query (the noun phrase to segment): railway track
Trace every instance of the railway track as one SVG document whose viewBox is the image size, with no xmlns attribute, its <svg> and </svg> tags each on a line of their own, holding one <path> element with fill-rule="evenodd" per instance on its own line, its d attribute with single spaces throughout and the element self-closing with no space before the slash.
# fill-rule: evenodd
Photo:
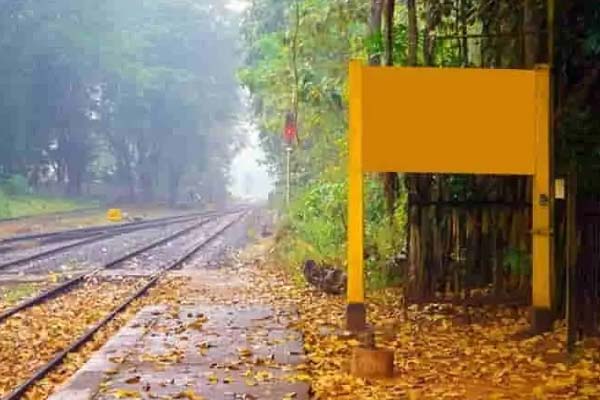
<svg viewBox="0 0 600 400">
<path fill-rule="evenodd" d="M 209 216 L 215 214 L 210 212 L 203 212 L 171 217 L 167 217 L 140 222 L 123 224 L 112 226 L 106 226 L 85 228 L 40 234 L 30 235 L 6 239 L 0 243 L 12 243 L 20 241 L 38 240 L 42 239 L 57 242 L 70 242 L 63 245 L 15 259 L 10 259 L 6 261 L 0 262 L 0 270 L 4 270 L 29 262 L 55 255 L 72 249 L 93 243 L 113 238 L 113 237 L 149 229 L 158 228 L 174 224 L 181 223 L 190 222 L 199 217 Z"/>
<path fill-rule="evenodd" d="M 167 236 L 154 241 L 148 244 L 133 250 L 106 263 L 101 266 L 96 268 L 89 272 L 83 273 L 18 304 L 5 310 L 0 312 L 0 323 L 19 312 L 48 300 L 76 286 L 101 271 L 110 269 L 126 261 L 153 249 L 168 243 L 193 231 L 200 228 L 213 220 L 213 218 L 238 213 L 241 211 L 232 211 L 220 214 L 215 213 L 205 214 L 200 221 L 175 232 Z"/>
<path fill-rule="evenodd" d="M 228 218 L 217 226 L 216 229 L 186 249 L 173 261 L 168 262 L 150 275 L 138 279 L 143 280 L 137 288 L 106 315 L 52 357 L 48 362 L 36 369 L 34 373 L 13 390 L 4 396 L 1 400 L 12 400 L 21 398 L 30 387 L 42 379 L 52 370 L 61 363 L 68 354 L 74 351 L 93 338 L 94 334 L 127 308 L 132 302 L 145 294 L 149 289 L 157 284 L 161 278 L 170 271 L 179 267 L 206 246 L 221 235 L 233 225 L 244 217 L 249 212 L 244 210 L 209 216 L 205 217 L 196 224 L 152 243 L 114 260 L 98 269 L 73 279 L 60 285 L 55 288 L 2 313 L 0 317 L 0 324 L 4 323 L 9 318 L 22 311 L 66 293 L 101 270 L 111 268 L 147 251 L 158 247 L 201 228 L 210 222 L 217 221 L 221 218 Z"/>
<path fill-rule="evenodd" d="M 112 231 L 142 226 L 188 218 L 206 215 L 213 213 L 204 211 L 205 212 L 197 212 L 165 217 L 151 219 L 110 225 L 104 225 L 87 227 L 56 231 L 37 233 L 32 234 L 18 235 L 6 238 L 0 239 L 0 246 L 4 246 L 13 243 L 23 242 L 36 240 L 40 241 L 44 240 L 51 241 L 70 240 L 85 237 L 93 234 L 104 233 Z"/>
</svg>

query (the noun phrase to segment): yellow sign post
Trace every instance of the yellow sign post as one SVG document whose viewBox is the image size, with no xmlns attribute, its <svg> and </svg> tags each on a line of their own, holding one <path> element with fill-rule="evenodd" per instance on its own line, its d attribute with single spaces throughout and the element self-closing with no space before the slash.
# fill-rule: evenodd
<svg viewBox="0 0 600 400">
<path fill-rule="evenodd" d="M 549 168 L 549 71 L 547 67 L 525 70 L 377 67 L 364 66 L 359 60 L 350 63 L 349 124 L 348 295 L 347 325 L 350 330 L 360 330 L 367 324 L 364 299 L 363 244 L 363 172 L 383 172 L 530 175 L 534 177 L 533 203 L 533 292 L 534 324 L 541 330 L 549 329 L 552 287 L 551 248 L 551 186 Z"/>
</svg>

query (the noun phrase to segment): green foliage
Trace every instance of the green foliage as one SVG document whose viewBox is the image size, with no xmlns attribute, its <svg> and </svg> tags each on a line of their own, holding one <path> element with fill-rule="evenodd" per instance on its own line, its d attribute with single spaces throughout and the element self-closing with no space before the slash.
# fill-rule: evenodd
<svg viewBox="0 0 600 400">
<path fill-rule="evenodd" d="M 367 26 L 369 7 L 368 2 L 353 0 L 299 0 L 300 20 L 296 22 L 295 3 L 276 0 L 258 0 L 253 3 L 244 22 L 243 29 L 249 49 L 245 66 L 239 73 L 239 78 L 252 94 L 261 132 L 262 143 L 267 153 L 267 162 L 273 173 L 280 177 L 279 188 L 283 187 L 285 180 L 285 153 L 281 139 L 284 114 L 292 107 L 294 94 L 294 67 L 299 71 L 299 146 L 295 146 L 292 156 L 293 201 L 289 209 L 285 209 L 284 218 L 279 231 L 278 251 L 285 264 L 299 266 L 309 258 L 340 266 L 346 264 L 347 196 L 346 163 L 347 143 L 346 139 L 347 125 L 347 65 L 351 58 L 366 59 L 366 54 L 383 53 L 383 39 L 381 34 L 369 38 Z M 390 282 L 386 269 L 387 262 L 403 244 L 406 218 L 401 200 L 391 223 L 386 211 L 381 182 L 377 176 L 369 176 L 365 181 L 365 239 L 366 261 L 369 278 L 374 286 Z M 406 58 L 404 40 L 406 29 L 399 19 L 396 25 L 395 60 L 400 61 Z M 297 66 L 293 64 L 294 36 L 298 42 L 296 52 Z"/>
<path fill-rule="evenodd" d="M 28 194 L 30 190 L 27 178 L 19 174 L 14 174 L 5 179 L 0 185 L 0 189 L 9 196 L 22 195 Z"/>
<path fill-rule="evenodd" d="M 299 124 L 299 134 L 300 144 L 292 156 L 293 184 L 301 187 L 294 192 L 303 192 L 307 185 L 320 180 L 343 166 L 346 147 L 346 116 L 345 101 L 346 93 L 347 61 L 352 57 L 365 58 L 364 39 L 367 32 L 366 25 L 368 5 L 360 0 L 299 0 L 300 17 L 298 32 L 296 32 L 296 16 L 292 2 L 276 0 L 257 0 L 249 10 L 242 28 L 247 48 L 246 63 L 239 75 L 241 81 L 250 91 L 253 97 L 263 147 L 266 151 L 266 161 L 273 173 L 283 181 L 285 168 L 285 153 L 281 139 L 281 133 L 285 115 L 292 107 L 295 93 L 294 66 L 292 62 L 294 50 L 293 38 L 297 36 L 296 67 L 298 72 Z"/>
<path fill-rule="evenodd" d="M 347 217 L 347 181 L 341 178 L 337 179 L 315 181 L 301 194 L 294 201 L 281 226 L 281 239 L 279 243 L 279 254 L 287 264 L 300 266 L 305 259 L 314 259 L 336 266 L 344 266 L 346 261 Z M 384 286 L 392 283 L 389 268 L 389 261 L 404 244 L 404 231 L 406 223 L 406 215 L 401 203 L 398 207 L 392 225 L 385 211 L 385 201 L 377 178 L 373 177 L 365 180 L 365 240 L 367 275 L 372 287 Z M 404 197 L 400 201 L 405 202 Z"/>
<path fill-rule="evenodd" d="M 293 206 L 286 212 L 279 249 L 297 265 L 306 258 L 322 258 L 329 262 L 343 264 L 345 255 L 346 188 L 342 178 L 346 167 L 347 62 L 353 58 L 365 60 L 369 56 L 382 56 L 384 40 L 380 32 L 370 36 L 367 23 L 372 2 L 351 0 L 254 0 L 242 26 L 248 50 L 244 68 L 239 74 L 240 79 L 252 94 L 263 146 L 267 153 L 267 163 L 279 178 L 278 189 L 281 194 L 285 178 L 285 151 L 280 137 L 284 116 L 298 101 L 299 139 L 292 156 Z M 523 66 L 527 58 L 542 59 L 544 54 L 530 54 L 523 37 L 499 34 L 509 32 L 517 34 L 541 28 L 546 14 L 545 2 L 494 2 L 468 0 L 464 1 L 417 1 L 417 63 L 446 67 L 480 67 L 499 68 Z M 585 178 L 579 180 L 580 194 L 598 194 L 599 141 L 597 56 L 600 52 L 600 7 L 584 0 L 557 3 L 556 56 L 557 87 L 561 93 L 556 130 L 557 172 L 561 174 L 574 158 Z M 387 214 L 380 181 L 369 176 L 365 193 L 366 214 L 365 219 L 367 268 L 371 284 L 381 286 L 389 283 L 390 260 L 404 245 L 406 219 L 403 192 L 391 221 Z M 421 199 L 435 199 L 443 189 L 444 198 L 452 201 L 515 200 L 525 191 L 515 190 L 498 177 L 475 178 L 470 175 L 432 176 L 433 184 L 417 191 Z M 405 2 L 397 2 L 393 45 L 395 65 L 403 65 L 407 58 L 407 12 Z M 523 276 L 531 274 L 531 258 L 522 251 L 513 249 L 507 253 L 503 264 L 514 274 Z M 523 18 L 526 5 L 533 16 L 531 28 Z"/>
<path fill-rule="evenodd" d="M 0 218 L 8 218 L 50 213 L 70 211 L 83 208 L 87 208 L 97 206 L 97 204 L 89 201 L 37 196 L 31 195 L 25 195 L 9 196 L 5 194 L 0 189 Z"/>
<path fill-rule="evenodd" d="M 380 288 L 396 284 L 403 278 L 394 269 L 394 259 L 405 246 L 407 221 L 406 208 L 407 195 L 402 191 L 395 207 L 394 215 L 390 218 L 386 206 L 385 198 L 378 178 L 374 177 L 366 180 L 365 209 L 366 214 L 365 225 L 365 241 L 367 284 L 373 288 Z"/>
<path fill-rule="evenodd" d="M 22 283 L 16 285 L 12 287 L 9 287 L 0 292 L 0 298 L 2 302 L 8 305 L 14 304 L 25 298 L 27 298 L 35 294 L 39 289 L 37 285 L 30 283 Z"/>
<path fill-rule="evenodd" d="M 365 42 L 365 47 L 367 54 L 372 56 L 376 56 L 383 57 L 384 47 L 383 36 L 381 32 L 377 32 L 373 34 L 366 37 Z"/>
<path fill-rule="evenodd" d="M 226 168 L 232 156 L 236 141 L 231 127 L 238 104 L 238 86 L 235 76 L 238 57 L 236 53 L 237 19 L 220 0 L 183 0 L 125 1 L 58 0 L 54 1 L 15 1 L 0 8 L 0 87 L 0 175 L 20 174 L 29 176 L 34 187 L 41 182 L 56 182 L 66 186 L 69 194 L 79 195 L 84 182 L 101 179 L 130 187 L 131 193 L 144 192 L 151 197 L 156 190 L 163 197 L 176 198 L 185 182 L 199 192 L 207 186 L 223 192 L 226 184 Z"/>
<path fill-rule="evenodd" d="M 0 192 L 0 218 L 5 218 L 10 216 L 11 215 L 10 210 L 10 206 L 8 197 L 1 189 Z"/>
<path fill-rule="evenodd" d="M 509 271 L 511 275 L 520 276 L 524 275 L 529 276 L 531 275 L 532 267 L 532 263 L 531 256 L 528 252 L 514 248 L 509 248 L 505 253 L 503 263 L 504 267 Z"/>
<path fill-rule="evenodd" d="M 335 182 L 317 181 L 312 185 L 301 195 L 297 198 L 288 214 L 290 226 L 295 236 L 311 246 L 303 246 L 312 253 L 312 258 L 322 259 L 337 265 L 341 265 L 345 257 L 346 223 L 347 219 L 346 210 L 347 182 Z"/>
</svg>

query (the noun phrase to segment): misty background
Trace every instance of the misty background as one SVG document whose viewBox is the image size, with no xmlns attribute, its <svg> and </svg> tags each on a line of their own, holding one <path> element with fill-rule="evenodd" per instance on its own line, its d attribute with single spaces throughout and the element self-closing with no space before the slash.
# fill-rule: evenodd
<svg viewBox="0 0 600 400">
<path fill-rule="evenodd" d="M 264 158 L 248 95 L 240 86 L 237 76 L 243 58 L 240 24 L 248 3 L 240 0 L 182 0 L 126 1 L 67 0 L 45 1 L 4 2 L 0 8 L 0 143 L 0 214 L 16 196 L 60 197 L 94 199 L 104 202 L 151 202 L 220 204 L 241 199 L 266 199 L 273 186 L 272 180 L 260 161 Z"/>
<path fill-rule="evenodd" d="M 245 137 L 246 141 L 244 146 L 233 159 L 231 170 L 231 176 L 232 182 L 230 188 L 231 192 L 234 197 L 257 200 L 266 200 L 274 188 L 275 180 L 268 172 L 267 168 L 264 164 L 266 155 L 260 144 L 260 132 L 254 120 L 254 114 L 251 108 L 251 101 L 247 91 L 240 91 L 243 106 L 241 116 L 242 118 L 237 126 L 241 136 Z M 250 5 L 250 2 L 243 0 L 230 0 L 228 8 L 240 17 L 245 12 Z"/>
</svg>

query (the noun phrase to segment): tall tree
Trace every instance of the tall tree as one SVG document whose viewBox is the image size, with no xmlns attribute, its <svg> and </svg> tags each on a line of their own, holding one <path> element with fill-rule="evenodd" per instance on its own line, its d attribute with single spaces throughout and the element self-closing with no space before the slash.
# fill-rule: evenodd
<svg viewBox="0 0 600 400">
<path fill-rule="evenodd" d="M 417 10 L 416 0 L 407 0 L 408 29 L 408 51 L 407 64 L 410 66 L 417 66 L 418 37 Z"/>
<path fill-rule="evenodd" d="M 125 3 L 115 0 L 99 3 L 89 0 L 74 2 L 65 0 L 45 1 L 14 1 L 0 11 L 0 50 L 5 55 L 0 62 L 0 117 L 2 148 L 0 152 L 0 179 L 14 174 L 27 175 L 33 185 L 46 180 L 64 186 L 68 195 L 80 195 L 85 181 L 100 180 L 116 185 L 126 184 L 131 199 L 141 190 L 149 200 L 156 193 L 175 201 L 183 189 L 180 185 L 185 176 L 205 169 L 208 151 L 219 151 L 219 157 L 211 158 L 223 170 L 220 159 L 231 160 L 231 152 L 227 147 L 205 148 L 205 136 L 219 135 L 225 142 L 236 144 L 231 128 L 216 132 L 213 127 L 231 125 L 238 105 L 238 87 L 235 75 L 238 58 L 236 52 L 237 18 L 228 12 L 223 2 L 214 0 L 154 1 L 131 0 Z"/>
</svg>

